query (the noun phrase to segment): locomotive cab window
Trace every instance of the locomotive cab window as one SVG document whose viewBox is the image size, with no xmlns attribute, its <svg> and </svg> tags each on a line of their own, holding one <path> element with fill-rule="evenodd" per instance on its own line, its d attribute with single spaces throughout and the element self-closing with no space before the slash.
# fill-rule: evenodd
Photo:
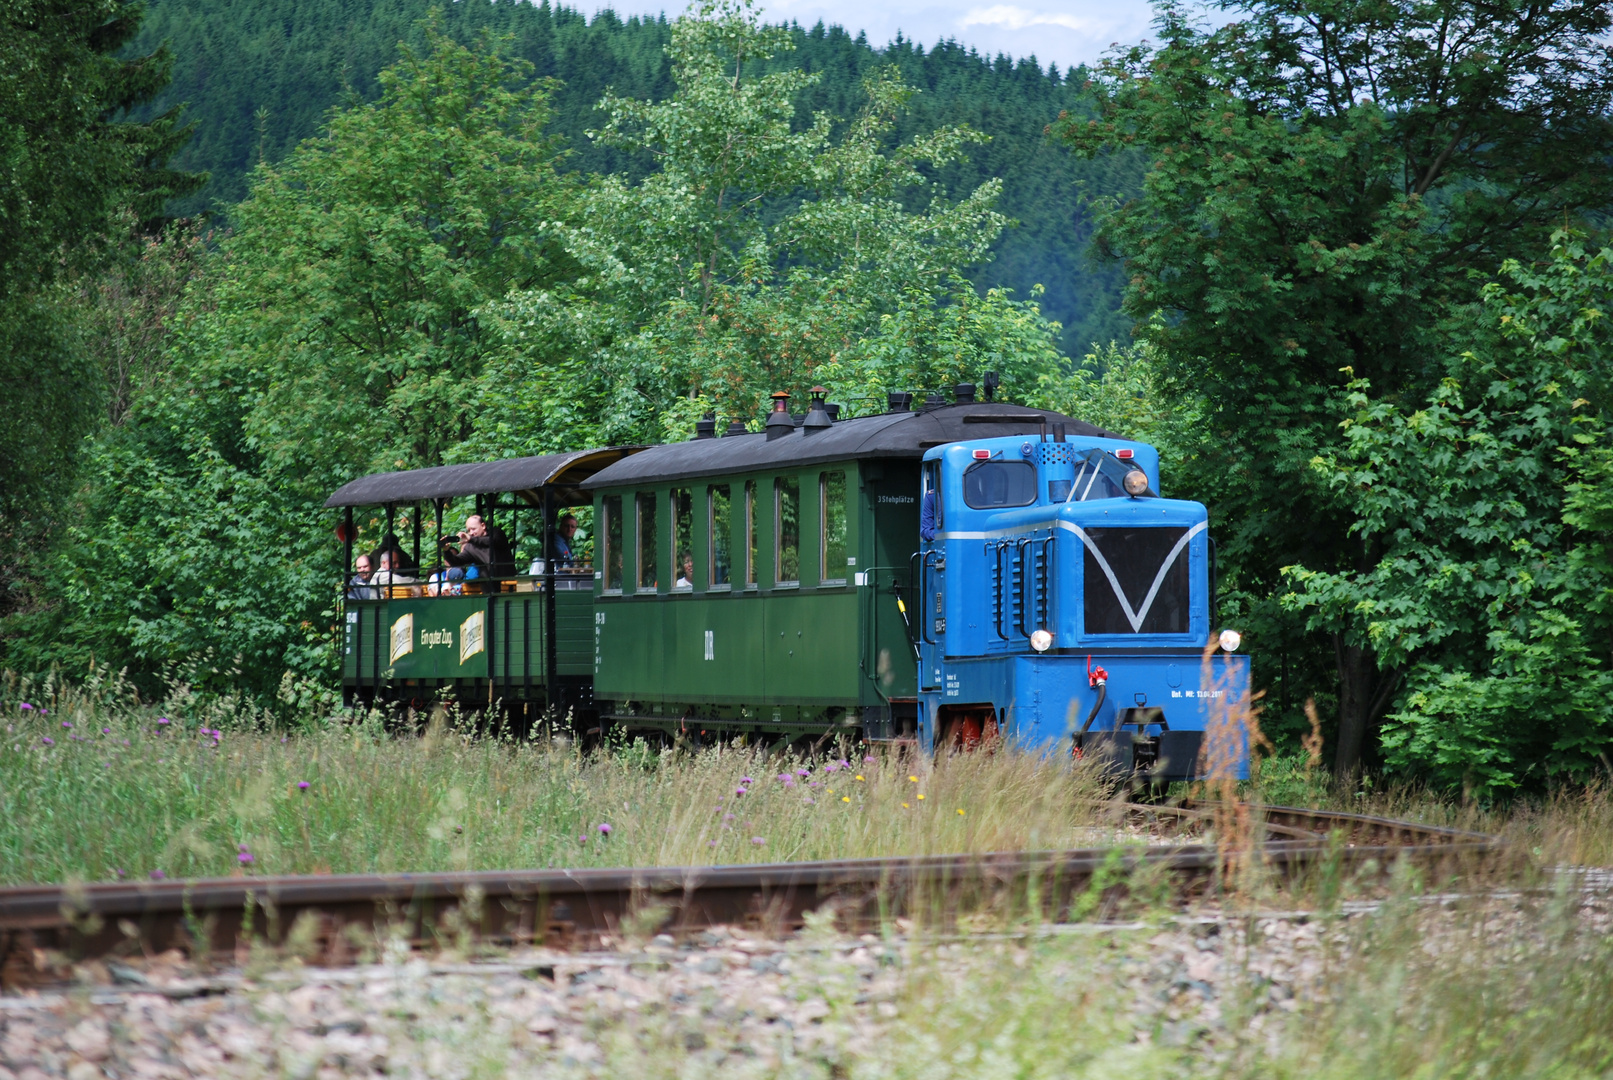
<svg viewBox="0 0 1613 1080">
<path fill-rule="evenodd" d="M 708 488 L 708 531 L 709 543 L 708 562 L 709 588 L 726 589 L 731 587 L 731 551 L 732 531 L 730 485 L 713 485 Z"/>
<path fill-rule="evenodd" d="M 603 584 L 604 590 L 608 592 L 620 592 L 623 587 L 623 555 L 622 497 L 618 496 L 608 496 L 603 501 L 604 528 L 600 531 L 604 549 L 600 556 L 604 575 Z"/>
<path fill-rule="evenodd" d="M 1028 462 L 994 461 L 982 461 L 971 466 L 964 472 L 963 483 L 964 502 L 973 509 L 985 509 L 1026 506 L 1037 502 L 1037 476 L 1035 466 Z"/>
<path fill-rule="evenodd" d="M 774 584 L 778 586 L 795 586 L 799 584 L 799 531 L 800 505 L 799 480 L 794 477 L 780 477 L 775 480 L 775 543 Z"/>
<path fill-rule="evenodd" d="M 821 583 L 827 585 L 844 584 L 847 576 L 846 474 L 842 471 L 822 473 L 820 477 L 821 534 L 820 551 Z"/>
</svg>

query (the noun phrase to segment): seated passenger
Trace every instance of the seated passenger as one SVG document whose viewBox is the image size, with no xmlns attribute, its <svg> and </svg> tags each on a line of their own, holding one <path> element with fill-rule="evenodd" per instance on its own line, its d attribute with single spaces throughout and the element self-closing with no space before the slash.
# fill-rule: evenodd
<svg viewBox="0 0 1613 1080">
<path fill-rule="evenodd" d="M 372 560 L 368 554 L 360 554 L 356 561 L 356 573 L 352 576 L 346 596 L 353 600 L 370 600 L 379 599 L 380 595 L 379 589 L 372 585 Z"/>
<path fill-rule="evenodd" d="M 936 510 L 936 491 L 932 489 L 924 492 L 921 504 L 920 536 L 923 541 L 931 541 L 935 539 L 937 533 Z"/>
<path fill-rule="evenodd" d="M 402 561 L 398 553 L 390 549 L 382 549 L 379 555 L 381 569 L 374 574 L 371 580 L 374 586 L 412 584 L 417 581 L 417 577 L 404 571 L 401 566 Z"/>
<path fill-rule="evenodd" d="M 578 520 L 574 515 L 565 514 L 560 519 L 555 530 L 551 533 L 549 556 L 553 561 L 556 568 L 567 568 L 576 566 L 577 561 L 573 546 L 573 539 L 578 529 Z"/>
<path fill-rule="evenodd" d="M 465 529 L 454 537 L 442 537 L 439 543 L 443 561 L 450 566 L 449 580 L 459 580 L 472 576 L 468 571 L 473 568 L 479 571 L 474 577 L 500 577 L 514 575 L 514 556 L 506 534 L 496 525 L 488 525 L 480 515 L 472 515 L 466 519 Z"/>
<path fill-rule="evenodd" d="M 679 574 L 674 583 L 674 589 L 692 589 L 693 569 L 692 555 L 686 552 L 680 555 L 677 565 Z"/>
</svg>

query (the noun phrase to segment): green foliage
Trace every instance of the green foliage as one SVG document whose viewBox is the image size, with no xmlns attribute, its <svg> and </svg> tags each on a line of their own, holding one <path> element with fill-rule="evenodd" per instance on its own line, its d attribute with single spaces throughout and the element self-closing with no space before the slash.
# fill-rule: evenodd
<svg viewBox="0 0 1613 1080">
<path fill-rule="evenodd" d="M 1161 347 L 1167 390 L 1200 398 L 1222 453 L 1206 461 L 1205 483 L 1216 519 L 1237 523 L 1222 549 L 1271 634 L 1250 634 L 1251 645 L 1268 657 L 1296 630 L 1276 611 L 1280 567 L 1297 560 L 1341 574 L 1359 568 L 1359 548 L 1347 541 L 1355 511 L 1307 467 L 1334 442 L 1347 379 L 1367 380 L 1382 397 L 1426 393 L 1439 377 L 1437 327 L 1451 306 L 1471 301 L 1479 280 L 1507 259 L 1540 256 L 1551 224 L 1613 202 L 1613 174 L 1603 167 L 1613 95 L 1613 58 L 1603 38 L 1611 21 L 1606 4 L 1565 2 L 1476 6 L 1457 0 L 1301 4 L 1288 0 L 1250 0 L 1222 5 L 1241 17 L 1211 32 L 1194 28 L 1184 7 L 1160 6 L 1157 45 L 1121 49 L 1095 74 L 1096 112 L 1066 116 L 1059 130 L 1071 146 L 1087 155 L 1145 146 L 1153 158 L 1141 196 L 1105 218 L 1099 240 L 1128 261 L 1127 310 L 1140 320 L 1159 310 L 1168 316 L 1147 331 Z M 1355 768 L 1363 734 L 1387 698 L 1371 655 L 1334 641 L 1340 702 L 1339 768 Z"/>
<path fill-rule="evenodd" d="M 1577 238 L 1562 233 L 1552 263 L 1535 269 L 1510 261 L 1467 328 L 1475 343 L 1416 409 L 1371 398 L 1366 380 L 1353 382 L 1343 450 L 1317 458 L 1314 470 L 1358 515 L 1352 532 L 1366 568 L 1344 574 L 1297 566 L 1285 570 L 1293 588 L 1283 603 L 1307 616 L 1309 625 L 1371 648 L 1383 667 L 1404 677 L 1382 739 L 1389 764 L 1485 794 L 1543 777 L 1594 773 L 1613 738 L 1613 670 L 1605 646 L 1613 632 L 1613 568 L 1608 511 L 1613 439 L 1606 425 L 1607 377 L 1613 346 L 1602 318 L 1613 290 L 1613 250 L 1587 251 Z"/>
<path fill-rule="evenodd" d="M 667 18 L 618 18 L 607 9 L 589 20 L 572 8 L 517 0 L 268 0 L 223 5 L 213 0 L 150 0 L 139 48 L 167 41 L 175 54 L 175 81 L 156 106 L 186 101 L 199 131 L 178 160 L 188 167 L 212 171 L 209 189 L 176 204 L 176 212 L 193 213 L 205 207 L 226 216 L 247 193 L 249 173 L 261 161 L 280 162 L 303 140 L 317 134 L 330 107 L 379 97 L 378 73 L 395 58 L 398 41 L 423 49 L 425 16 L 436 11 L 443 32 L 465 45 L 486 32 L 510 37 L 509 54 L 532 65 L 535 77 L 560 80 L 550 97 L 552 132 L 566 139 L 568 166 L 583 174 L 622 174 L 635 181 L 654 169 L 655 161 L 643 152 L 586 138 L 607 119 L 596 107 L 607 90 L 622 98 L 664 102 L 673 91 Z M 990 179 L 1001 179 L 1000 211 L 1019 222 L 993 244 L 994 259 L 966 271 L 978 289 L 1005 288 L 1024 298 L 1037 283 L 1046 286 L 1043 311 L 1065 327 L 1061 347 L 1067 352 L 1129 333 L 1129 321 L 1119 313 L 1120 267 L 1086 258 L 1094 223 L 1089 201 L 1136 191 L 1143 159 L 1132 152 L 1082 162 L 1044 136 L 1044 127 L 1062 110 L 1082 110 L 1084 72 L 978 54 L 952 41 L 926 46 L 900 38 L 879 49 L 845 28 L 819 25 L 786 31 L 794 47 L 761 64 L 762 69 L 810 71 L 816 80 L 798 94 L 799 116 L 853 117 L 864 104 L 863 82 L 873 71 L 894 65 L 919 93 L 885 138 L 886 150 L 946 126 L 966 124 L 993 137 L 991 143 L 929 173 L 949 199 L 959 200 Z"/>
<path fill-rule="evenodd" d="M 661 438 L 660 414 L 673 410 L 672 430 L 686 426 L 691 402 L 743 419 L 757 415 L 770 390 L 787 389 L 802 400 L 813 382 L 823 382 L 849 403 L 880 398 L 886 385 L 938 385 L 997 363 L 1021 391 L 1058 363 L 1057 326 L 1043 321 L 1035 304 L 1016 303 L 1001 289 L 980 298 L 958 269 L 983 259 L 1006 220 L 993 207 L 999 185 L 987 183 L 957 203 L 943 198 L 923 170 L 948 164 L 983 137 L 965 128 L 942 128 L 887 150 L 883 148 L 914 91 L 887 69 L 865 79 L 866 103 L 842 132 L 827 113 L 802 123 L 796 99 L 819 78 L 793 69 L 767 69 L 765 63 L 795 43 L 788 31 L 762 26 L 747 5 L 711 5 L 675 23 L 669 52 L 677 90 L 662 103 L 607 94 L 608 123 L 594 135 L 598 142 L 653 157 L 658 169 L 637 182 L 622 176 L 603 177 L 591 188 L 572 252 L 592 273 L 580 286 L 533 290 L 495 308 L 514 353 L 540 372 L 549 357 L 563 363 L 591 357 L 590 391 L 605 402 L 598 429 L 600 439 Z M 553 425 L 540 411 L 522 416 L 505 408 L 498 423 L 521 448 L 543 446 Z M 510 386 L 499 380 L 483 396 L 491 408 Z"/>
<path fill-rule="evenodd" d="M 136 401 L 125 424 L 104 431 L 87 454 L 79 521 L 46 566 L 49 604 L 13 622 L 6 662 L 22 671 L 127 664 L 145 690 L 177 671 L 208 692 L 272 700 L 284 674 L 327 678 L 335 661 L 333 613 L 340 556 L 319 503 L 334 486 L 364 472 L 435 463 L 465 436 L 486 346 L 475 307 L 513 287 L 535 285 L 565 272 L 565 257 L 552 238 L 573 186 L 553 173 L 553 148 L 542 137 L 543 89 L 490 47 L 468 50 L 433 32 L 429 55 L 409 53 L 385 77 L 382 101 L 333 116 L 328 135 L 301 148 L 281 168 L 263 168 L 234 233 L 187 293 L 170 335 L 165 377 Z"/>
<path fill-rule="evenodd" d="M 573 273 L 560 241 L 574 186 L 555 174 L 553 146 L 540 132 L 547 115 L 545 84 L 529 82 L 525 64 L 500 57 L 488 41 L 472 51 L 429 29 L 427 54 L 404 48 L 401 62 L 381 75 L 381 101 L 332 115 L 326 134 L 303 145 L 280 166 L 261 166 L 250 197 L 238 207 L 216 296 L 217 309 L 204 319 L 214 356 L 207 360 L 241 380 L 249 395 L 244 423 L 253 448 L 279 476 L 305 482 L 308 496 L 365 472 L 436 464 L 472 430 L 470 408 L 487 346 L 476 309 L 510 290 L 541 287 Z"/>
<path fill-rule="evenodd" d="M 149 100 L 166 84 L 172 58 L 163 50 L 121 60 L 115 55 L 138 31 L 141 8 L 128 0 L 13 0 L 0 9 L 0 398 L 7 404 L 0 422 L 0 532 L 13 542 L 17 532 L 48 532 L 46 507 L 71 485 L 77 441 L 92 427 L 102 400 L 98 374 L 84 361 L 70 293 L 56 285 L 63 276 L 96 267 L 109 240 L 116 238 L 115 214 L 131 208 L 140 219 L 155 216 L 165 199 L 192 191 L 205 179 L 171 171 L 164 163 L 189 134 L 172 109 L 140 124 L 119 119 L 123 111 Z"/>
</svg>

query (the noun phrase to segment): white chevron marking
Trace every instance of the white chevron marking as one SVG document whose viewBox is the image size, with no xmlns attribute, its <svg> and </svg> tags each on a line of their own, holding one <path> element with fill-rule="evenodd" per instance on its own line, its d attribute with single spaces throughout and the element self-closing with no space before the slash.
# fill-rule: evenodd
<svg viewBox="0 0 1613 1080">
<path fill-rule="evenodd" d="M 1090 536 L 1080 527 L 1068 522 L 1060 521 L 1059 526 L 1073 531 L 1080 539 L 1102 568 L 1134 632 L 1138 632 L 1156 598 L 1165 576 L 1191 538 L 1208 527 L 1207 519 L 1191 527 L 1181 536 L 1163 561 L 1143 602 L 1140 611 L 1134 612 L 1111 566 Z"/>
</svg>

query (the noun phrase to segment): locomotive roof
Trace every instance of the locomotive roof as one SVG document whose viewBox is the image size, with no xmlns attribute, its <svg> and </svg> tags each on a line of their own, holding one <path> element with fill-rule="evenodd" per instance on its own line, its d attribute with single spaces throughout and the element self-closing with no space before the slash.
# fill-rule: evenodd
<svg viewBox="0 0 1613 1080">
<path fill-rule="evenodd" d="M 512 491 L 536 503 L 538 489 L 545 486 L 559 487 L 562 500 L 569 494 L 581 501 L 579 485 L 584 479 L 642 449 L 630 446 L 600 448 L 563 453 L 377 474 L 354 479 L 328 497 L 325 507 L 377 505 Z"/>
<path fill-rule="evenodd" d="M 1111 432 L 1052 411 L 1002 403 L 976 402 L 935 408 L 920 412 L 892 412 L 841 420 L 810 435 L 799 423 L 788 435 L 769 440 L 761 433 L 692 440 L 681 443 L 651 446 L 596 473 L 580 485 L 586 490 L 658 482 L 677 478 L 749 472 L 782 465 L 805 465 L 839 460 L 869 458 L 920 459 L 930 448 L 964 440 L 1021 435 L 1035 435 L 1057 423 L 1064 423 L 1067 435 L 1101 438 L 1123 438 Z"/>
</svg>

